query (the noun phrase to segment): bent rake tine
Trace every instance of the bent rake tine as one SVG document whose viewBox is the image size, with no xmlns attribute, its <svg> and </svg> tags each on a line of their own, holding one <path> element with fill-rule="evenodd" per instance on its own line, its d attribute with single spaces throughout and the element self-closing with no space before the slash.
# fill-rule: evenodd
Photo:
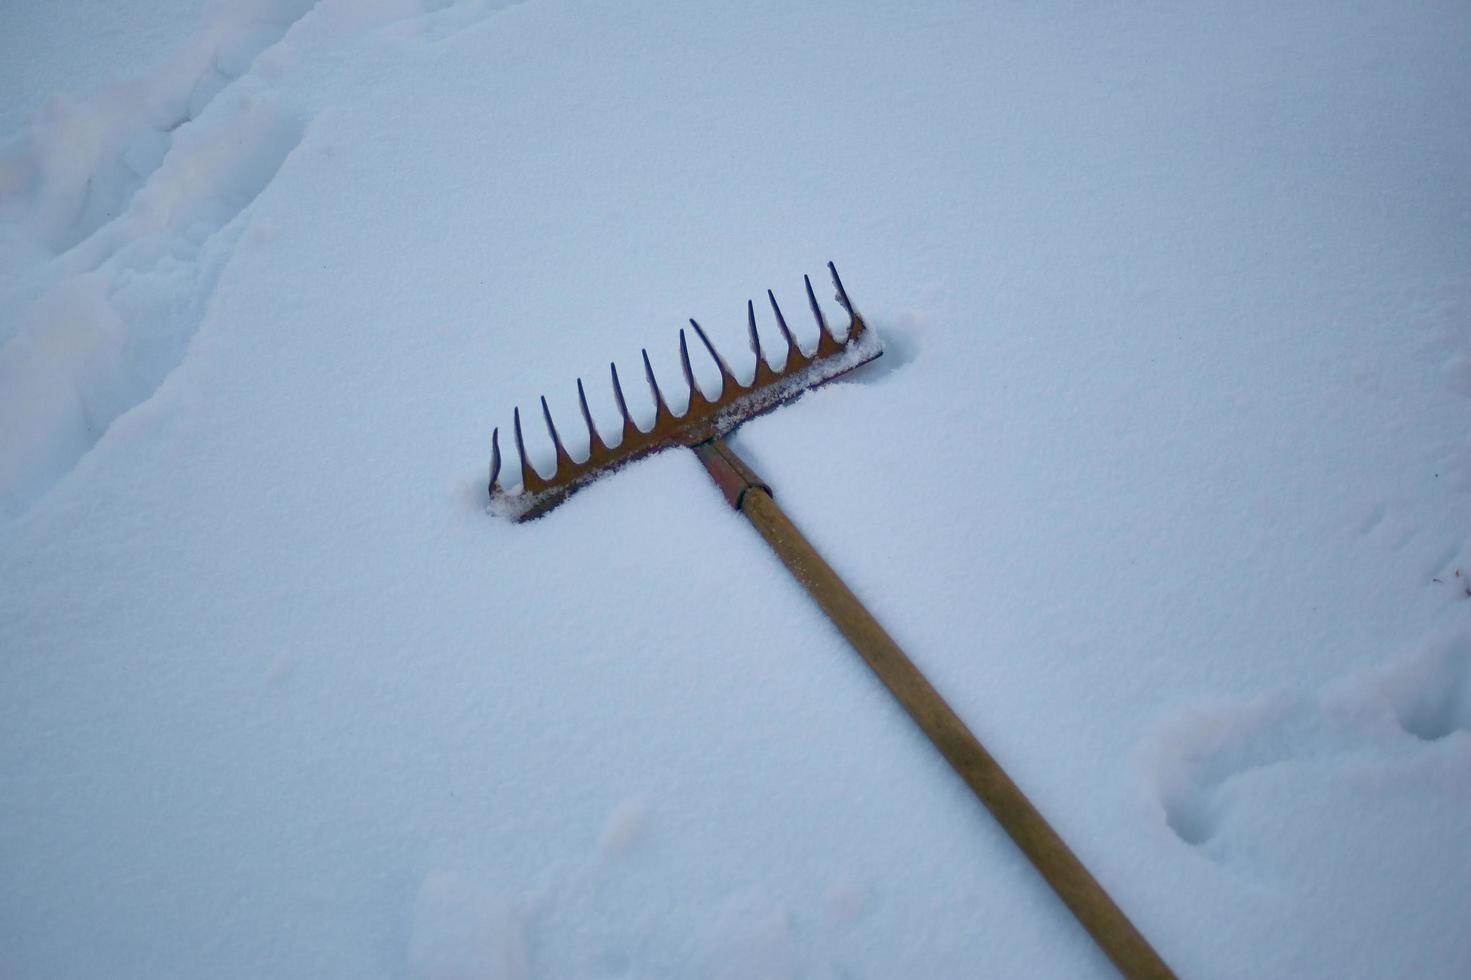
<svg viewBox="0 0 1471 980">
<path fill-rule="evenodd" d="M 499 430 L 493 430 L 489 488 L 492 509 L 517 522 L 540 516 L 595 479 L 645 455 L 674 446 L 691 447 L 729 503 L 749 520 L 795 577 L 1025 855 L 1116 966 L 1127 978 L 1174 979 L 1168 966 L 1005 771 L 773 499 L 770 489 L 722 438 L 742 423 L 880 356 L 883 349 L 852 304 L 834 265 L 828 262 L 837 301 L 849 315 L 849 326 L 841 343 L 825 320 L 809 278 L 804 276 L 805 291 L 819 331 L 819 342 L 812 355 L 803 354 L 770 290 L 767 294 L 789 352 L 780 372 L 766 364 L 755 322 L 754 304 L 748 300 L 748 331 L 756 365 L 750 385 L 740 385 L 697 321 L 689 322 L 722 372 L 722 391 L 714 400 L 704 395 L 693 374 L 685 332 L 680 330 L 680 364 L 690 395 L 684 415 L 674 416 L 660 391 L 646 350 L 640 352 L 655 408 L 655 422 L 646 433 L 631 420 L 615 364 L 609 366 L 614 395 L 624 423 L 620 445 L 607 447 L 596 432 L 580 378 L 578 382 L 579 407 L 590 434 L 589 457 L 580 464 L 563 447 L 544 397 L 540 401 L 557 456 L 557 472 L 549 479 L 540 478 L 526 457 L 518 407 L 513 414 L 515 441 L 521 460 L 523 486 L 515 493 L 500 485 Z"/>
</svg>

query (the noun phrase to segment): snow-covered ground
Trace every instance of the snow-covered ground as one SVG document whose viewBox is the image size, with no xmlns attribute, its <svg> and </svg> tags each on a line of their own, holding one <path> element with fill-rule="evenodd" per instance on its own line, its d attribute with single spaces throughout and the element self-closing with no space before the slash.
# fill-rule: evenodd
<svg viewBox="0 0 1471 980">
<path fill-rule="evenodd" d="M 677 378 L 675 330 L 695 315 L 730 355 L 743 349 L 744 301 L 769 286 L 799 311 L 801 278 L 832 258 L 889 349 L 879 364 L 742 429 L 738 448 L 1173 965 L 1190 978 L 1471 975 L 1471 7 L 1464 4 L 802 4 L 186 0 L 141 5 L 32 1 L 0 9 L 0 969 L 4 977 L 1106 977 L 1109 964 L 685 452 L 646 459 L 526 526 L 485 513 L 490 430 L 546 392 L 559 418 L 576 418 L 575 376 L 608 419 L 607 360 L 634 377 L 645 344 L 661 377 Z"/>
</svg>

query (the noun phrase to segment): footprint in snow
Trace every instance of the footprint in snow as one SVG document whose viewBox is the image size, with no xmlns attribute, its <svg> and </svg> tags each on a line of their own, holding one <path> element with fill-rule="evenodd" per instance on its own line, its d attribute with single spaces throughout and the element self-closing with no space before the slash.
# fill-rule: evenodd
<svg viewBox="0 0 1471 980">
<path fill-rule="evenodd" d="M 1250 781 L 1270 771 L 1291 772 L 1309 766 L 1339 766 L 1351 760 L 1388 760 L 1427 750 L 1434 743 L 1471 730 L 1471 633 L 1463 631 L 1426 642 L 1408 655 L 1375 672 L 1340 679 L 1313 698 L 1277 696 L 1198 709 L 1168 725 L 1151 739 L 1155 788 L 1168 825 L 1183 842 L 1200 847 L 1214 840 L 1226 825 L 1233 807 L 1251 805 Z"/>
</svg>

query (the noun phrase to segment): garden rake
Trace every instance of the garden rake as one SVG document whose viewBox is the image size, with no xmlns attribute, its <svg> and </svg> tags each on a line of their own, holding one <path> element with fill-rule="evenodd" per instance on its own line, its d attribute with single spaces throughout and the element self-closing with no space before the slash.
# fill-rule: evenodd
<svg viewBox="0 0 1471 980">
<path fill-rule="evenodd" d="M 492 511 L 517 522 L 541 516 L 596 479 L 646 455 L 679 445 L 692 448 L 728 501 L 749 519 L 802 585 L 1015 842 L 1121 972 L 1128 977 L 1166 978 L 1174 976 L 1153 948 L 933 686 L 776 504 L 769 487 L 722 439 L 744 421 L 775 408 L 882 355 L 882 344 L 851 303 L 835 267 L 828 263 L 837 301 L 850 317 L 841 341 L 826 321 L 809 278 L 804 276 L 807 300 L 818 327 L 818 343 L 811 355 L 803 351 L 787 324 L 772 292 L 766 294 L 787 349 L 782 368 L 772 369 L 761 348 L 753 303 L 747 302 L 748 330 L 756 367 L 749 382 L 740 382 L 694 319 L 689 325 L 720 370 L 721 393 L 712 400 L 696 384 L 686 333 L 680 330 L 680 363 L 689 394 L 688 408 L 676 417 L 660 391 L 646 350 L 641 355 L 656 414 L 651 429 L 639 429 L 629 412 L 615 364 L 610 367 L 612 388 L 623 428 L 615 445 L 604 441 L 594 423 L 581 379 L 577 379 L 578 404 L 588 431 L 589 454 L 579 462 L 565 449 L 544 396 L 540 407 L 555 454 L 556 472 L 546 479 L 532 466 L 525 448 L 519 409 L 514 411 L 514 437 L 520 461 L 520 487 L 509 488 L 500 482 L 502 460 L 497 429 L 493 431 L 489 489 Z"/>
</svg>

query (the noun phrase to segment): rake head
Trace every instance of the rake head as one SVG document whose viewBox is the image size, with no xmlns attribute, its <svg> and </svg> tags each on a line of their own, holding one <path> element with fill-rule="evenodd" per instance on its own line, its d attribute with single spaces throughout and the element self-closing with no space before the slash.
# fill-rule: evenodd
<svg viewBox="0 0 1471 980">
<path fill-rule="evenodd" d="M 641 431 L 629 413 L 615 364 L 609 366 L 614 396 L 622 418 L 621 435 L 612 446 L 604 441 L 593 421 L 581 379 L 576 380 L 579 405 L 588 433 L 589 452 L 585 460 L 574 460 L 562 442 L 544 396 L 540 399 L 543 418 L 555 451 L 556 468 L 551 477 L 543 477 L 528 460 L 518 407 L 514 412 L 514 437 L 520 461 L 520 485 L 511 490 L 500 482 L 502 460 L 497 429 L 493 431 L 489 489 L 492 511 L 517 522 L 545 514 L 584 486 L 634 460 L 674 446 L 694 446 L 725 435 L 748 419 L 769 411 L 881 355 L 882 345 L 851 303 L 833 264 L 828 262 L 837 300 L 851 319 L 841 342 L 825 320 L 808 277 L 804 276 L 808 303 L 818 326 L 818 347 L 810 354 L 802 352 L 770 290 L 767 294 L 779 329 L 787 345 L 787 355 L 779 372 L 767 364 L 757 331 L 754 304 L 748 301 L 748 330 L 756 367 L 749 382 L 740 382 L 696 321 L 690 319 L 690 326 L 720 370 L 721 389 L 717 398 L 708 398 L 695 381 L 685 330 L 680 330 L 680 360 L 689 394 L 688 406 L 682 415 L 674 416 L 658 386 L 646 349 L 641 356 L 656 411 L 652 428 Z"/>
</svg>

